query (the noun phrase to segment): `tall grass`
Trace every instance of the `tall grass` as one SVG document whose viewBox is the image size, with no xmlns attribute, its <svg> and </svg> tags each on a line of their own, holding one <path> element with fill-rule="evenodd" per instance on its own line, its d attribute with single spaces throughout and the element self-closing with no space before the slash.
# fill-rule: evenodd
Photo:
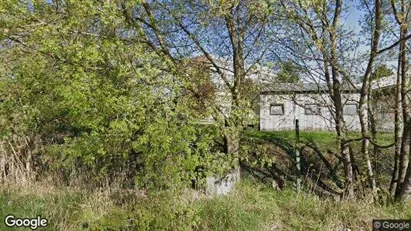
<svg viewBox="0 0 411 231">
<path fill-rule="evenodd" d="M 181 193 L 162 192 L 150 195 L 145 195 L 138 192 L 102 191 L 88 192 L 66 188 L 51 188 L 43 185 L 26 188 L 3 188 L 0 192 L 0 217 L 4 218 L 8 213 L 21 217 L 27 217 L 40 215 L 49 219 L 50 225 L 46 228 L 40 230 L 211 230 L 343 230 L 347 228 L 354 230 L 371 230 L 372 219 L 381 218 L 411 219 L 411 203 L 382 205 L 367 203 L 363 201 L 342 201 L 338 202 L 326 199 L 321 199 L 303 192 L 297 193 L 289 189 L 277 191 L 267 186 L 246 179 L 237 189 L 227 196 L 211 198 L 204 195 L 193 196 L 192 191 Z M 0 230 L 8 230 L 2 223 Z"/>
<path fill-rule="evenodd" d="M 402 219 L 411 219 L 411 203 L 405 204 L 395 204 L 383 205 L 367 203 L 363 201 L 342 201 L 338 202 L 327 199 L 320 199 L 314 196 L 303 193 L 297 193 L 288 189 L 284 191 L 276 191 L 270 188 L 253 183 L 246 182 L 237 191 L 227 197 L 200 201 L 199 206 L 201 213 L 201 230 L 302 230 L 343 230 L 347 228 L 354 230 L 372 230 L 371 223 L 373 219 L 381 218 Z"/>
</svg>

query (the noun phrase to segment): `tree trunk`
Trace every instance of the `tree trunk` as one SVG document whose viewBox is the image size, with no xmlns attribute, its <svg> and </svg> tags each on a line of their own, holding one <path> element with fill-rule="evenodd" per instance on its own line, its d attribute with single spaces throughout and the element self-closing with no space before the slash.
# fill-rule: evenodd
<svg viewBox="0 0 411 231">
<path fill-rule="evenodd" d="M 399 87 L 401 98 L 400 105 L 401 109 L 402 117 L 403 122 L 408 120 L 407 106 L 406 87 L 407 81 L 406 76 L 407 68 L 406 39 L 400 43 L 400 55 L 399 59 L 400 69 L 400 75 L 401 83 Z M 396 198 L 398 197 L 401 191 L 401 188 L 405 178 L 408 166 L 409 160 L 409 152 L 408 154 L 409 148 L 407 142 L 407 132 L 403 128 L 402 138 L 398 141 L 401 142 L 400 148 L 398 176 L 398 181 L 396 189 Z M 403 39 L 407 36 L 407 26 L 405 22 L 401 24 L 400 38 Z"/>
<path fill-rule="evenodd" d="M 394 140 L 395 144 L 394 157 L 394 164 L 393 173 L 390 185 L 390 192 L 391 196 L 395 196 L 396 188 L 397 190 L 399 171 L 399 164 L 401 148 L 402 133 L 402 129 L 403 121 L 402 123 L 401 103 L 402 99 L 401 94 L 401 90 L 402 80 L 400 74 L 400 64 L 401 62 L 399 58 L 398 62 L 397 77 L 396 89 L 395 102 L 395 109 Z"/>
<path fill-rule="evenodd" d="M 364 138 L 368 135 L 369 129 L 368 127 L 369 123 L 369 104 L 371 90 L 370 81 L 371 74 L 372 68 L 377 52 L 380 36 L 380 32 L 382 20 L 381 0 L 375 0 L 375 27 L 373 32 L 371 50 L 369 59 L 366 71 L 364 75 L 361 91 L 360 104 L 360 119 L 362 138 L 363 138 L 362 145 L 362 152 L 366 160 L 368 175 L 369 182 L 373 192 L 376 190 L 376 184 L 374 176 L 371 162 L 369 154 L 369 139 Z"/>
<path fill-rule="evenodd" d="M 0 142 L 0 172 L 1 183 L 4 183 L 7 175 L 6 170 L 6 163 L 7 165 L 6 155 L 7 151 L 6 153 L 5 146 L 2 144 L 5 142 L 1 141 Z"/>
<path fill-rule="evenodd" d="M 368 105 L 369 115 L 369 124 L 371 132 L 371 136 L 372 140 L 377 140 L 377 136 L 376 121 L 374 115 L 374 110 L 372 106 L 373 102 L 372 104 L 373 99 L 372 98 L 372 94 L 370 94 L 370 97 L 368 102 L 369 106 Z M 376 182 L 378 178 L 378 173 L 377 162 L 376 162 L 378 154 L 379 154 L 379 149 L 378 147 L 374 145 L 373 148 L 373 156 L 374 164 L 373 168 L 374 170 L 374 174 L 372 178 L 373 182 L 374 185 L 375 183 L 375 189 L 377 188 L 376 183 Z"/>
<path fill-rule="evenodd" d="M 369 101 L 368 97 L 369 95 L 367 91 L 365 91 L 363 96 L 361 97 L 360 104 L 360 115 L 361 131 L 363 139 L 362 142 L 362 152 L 366 160 L 367 169 L 368 173 L 368 177 L 369 183 L 373 192 L 376 190 L 376 184 L 374 176 L 373 171 L 372 165 L 369 153 L 369 139 L 364 137 L 367 137 L 368 133 L 368 110 L 367 106 L 369 105 L 368 101 Z M 366 88 L 368 89 L 368 85 Z"/>
<path fill-rule="evenodd" d="M 400 200 L 398 201 L 409 199 L 411 194 L 411 165 L 408 165 L 407 170 L 405 175 L 404 180 L 401 186 L 397 195 L 396 196 L 396 200 Z M 411 119 L 408 119 L 407 124 L 404 129 L 404 137 L 406 137 L 407 138 L 403 139 L 407 141 L 409 150 L 407 151 L 411 152 Z"/>
<path fill-rule="evenodd" d="M 373 192 L 376 190 L 376 182 L 373 170 L 371 159 L 369 153 L 369 141 L 368 139 L 364 139 L 363 142 L 363 150 L 366 160 L 367 167 L 368 173 L 368 177 L 371 188 Z"/>
<path fill-rule="evenodd" d="M 340 151 L 341 155 L 344 160 L 345 185 L 345 195 L 346 199 L 354 199 L 354 174 L 352 162 L 350 154 L 349 144 L 346 140 L 346 133 L 344 119 L 342 114 L 343 108 L 340 91 L 339 92 L 339 88 L 334 86 L 334 101 L 336 113 L 335 112 L 336 124 L 336 129 L 340 144 Z"/>
<path fill-rule="evenodd" d="M 398 201 L 402 201 L 407 200 L 410 198 L 411 192 L 411 168 L 408 168 L 403 185 L 400 190 L 397 196 L 396 200 Z"/>
<path fill-rule="evenodd" d="M 353 167 L 350 154 L 349 147 L 349 143 L 346 142 L 343 138 L 340 143 L 341 151 L 342 155 L 344 159 L 344 171 L 346 180 L 345 181 L 345 198 L 348 199 L 354 199 L 355 194 L 354 193 L 354 189 L 353 180 L 354 178 Z"/>
<path fill-rule="evenodd" d="M 239 182 L 240 180 L 240 172 L 239 153 L 240 141 L 238 132 L 237 134 L 232 134 L 226 135 L 225 139 L 226 149 L 226 154 L 230 156 L 233 160 L 232 167 L 233 165 L 233 172 L 235 176 L 234 182 Z"/>
</svg>

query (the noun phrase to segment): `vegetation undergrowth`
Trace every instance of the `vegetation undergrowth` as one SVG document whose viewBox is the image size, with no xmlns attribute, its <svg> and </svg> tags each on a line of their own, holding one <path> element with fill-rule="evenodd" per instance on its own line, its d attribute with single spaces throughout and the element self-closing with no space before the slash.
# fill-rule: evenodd
<svg viewBox="0 0 411 231">
<path fill-rule="evenodd" d="M 337 142 L 337 134 L 332 131 L 300 131 L 300 142 L 308 142 L 312 141 L 315 142 L 319 142 L 323 145 L 335 145 Z M 249 137 L 259 138 L 267 140 L 274 139 L 283 139 L 286 141 L 295 141 L 296 137 L 296 133 L 294 130 L 286 131 L 264 131 L 248 130 L 245 134 Z M 377 141 L 382 145 L 386 145 L 390 144 L 394 142 L 394 133 L 377 133 Z M 360 132 L 350 132 L 348 138 L 353 139 L 360 138 L 361 136 Z"/>
<path fill-rule="evenodd" d="M 395 219 L 411 219 L 411 203 L 382 205 L 363 201 L 334 201 L 327 199 L 322 199 L 304 192 L 298 193 L 289 188 L 279 191 L 250 179 L 245 179 L 235 190 L 227 196 L 216 197 L 212 198 L 190 190 L 182 192 L 158 192 L 151 194 L 138 191 L 113 191 L 109 192 L 104 190 L 89 192 L 68 188 L 54 188 L 43 185 L 37 185 L 25 188 L 3 188 L 0 192 L 0 203 L 5 206 L 0 207 L 0 216 L 4 217 L 10 213 L 18 217 L 34 217 L 41 215 L 49 220 L 49 226 L 41 230 L 340 230 L 347 227 L 353 230 L 371 230 L 371 221 L 378 218 Z M 7 230 L 3 223 L 0 230 Z"/>
</svg>

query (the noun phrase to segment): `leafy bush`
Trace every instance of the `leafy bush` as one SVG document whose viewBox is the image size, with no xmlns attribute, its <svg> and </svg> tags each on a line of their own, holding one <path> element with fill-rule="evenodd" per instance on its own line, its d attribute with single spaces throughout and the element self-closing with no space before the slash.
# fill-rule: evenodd
<svg viewBox="0 0 411 231">
<path fill-rule="evenodd" d="M 195 123 L 199 118 L 199 113 L 190 107 L 192 99 L 186 96 L 182 90 L 187 84 L 186 77 L 174 70 L 167 59 L 150 50 L 144 42 L 139 42 L 139 30 L 129 31 L 125 22 L 119 19 L 122 13 L 116 4 L 91 1 L 70 3 L 64 6 L 64 11 L 69 13 L 64 17 L 45 1 L 34 5 L 30 11 L 26 5 L 8 2 L 0 7 L 0 12 L 7 12 L 8 17 L 0 19 L 0 23 L 11 36 L 24 28 L 30 28 L 20 39 L 1 54 L 0 62 L 0 87 L 0 147 L 4 153 L 13 153 L 5 159 L 7 167 L 15 166 L 13 162 L 16 158 L 20 168 L 10 169 L 9 176 L 36 175 L 38 179 L 53 172 L 69 185 L 74 177 L 81 178 L 83 185 L 94 187 L 115 182 L 123 187 L 138 187 L 162 189 L 187 184 L 195 178 L 197 165 L 206 168 L 215 153 L 210 152 L 214 134 L 210 133 L 199 136 L 203 131 Z M 41 21 L 45 25 L 30 27 L 32 21 Z"/>
</svg>

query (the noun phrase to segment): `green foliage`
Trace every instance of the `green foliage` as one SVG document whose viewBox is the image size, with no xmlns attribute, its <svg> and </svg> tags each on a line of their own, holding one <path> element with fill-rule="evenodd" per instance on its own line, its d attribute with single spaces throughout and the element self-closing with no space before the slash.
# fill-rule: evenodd
<svg viewBox="0 0 411 231">
<path fill-rule="evenodd" d="M 375 80 L 380 79 L 386 77 L 392 76 L 394 74 L 393 70 L 386 65 L 387 64 L 383 64 L 381 65 L 380 65 L 372 72 L 371 76 L 371 80 Z"/>
<path fill-rule="evenodd" d="M 126 228 L 133 230 L 191 230 L 197 225 L 198 219 L 197 213 L 191 205 L 176 194 L 164 191 L 145 196 L 137 195 L 132 199 L 127 201 L 127 204 L 117 205 L 111 204 L 108 210 L 101 214 L 96 210 L 91 207 L 84 211 L 83 214 L 84 218 L 81 225 L 91 230 L 122 230 Z"/>
<path fill-rule="evenodd" d="M 338 137 L 336 133 L 331 131 L 300 131 L 300 141 L 304 143 L 309 142 L 313 142 L 317 143 L 321 146 L 330 148 L 336 146 Z M 284 142 L 295 142 L 296 136 L 295 131 L 247 131 L 243 134 L 252 138 L 259 138 L 268 141 L 275 139 L 284 140 Z M 382 145 L 390 145 L 393 141 L 394 135 L 391 133 L 379 133 L 377 137 L 378 143 Z M 356 139 L 362 136 L 359 132 L 349 132 L 348 135 L 348 139 Z"/>
<path fill-rule="evenodd" d="M 390 219 L 411 219 L 411 203 L 381 205 L 359 201 L 335 201 L 325 198 L 321 199 L 303 192 L 297 193 L 288 189 L 278 191 L 247 178 L 234 192 L 225 197 L 209 198 L 202 196 L 193 201 L 189 194 L 176 194 L 165 192 L 143 195 L 135 192 L 127 197 L 122 196 L 126 192 L 88 192 L 46 187 L 36 187 L 20 189 L 11 187 L 0 191 L 0 214 L 3 218 L 10 213 L 22 217 L 27 217 L 40 215 L 49 219 L 50 225 L 42 230 L 192 230 L 269 230 L 274 227 L 280 230 L 324 230 L 348 228 L 352 230 L 366 230 L 370 228 L 371 220 L 379 218 Z M 0 230 L 8 230 L 1 223 Z"/>
<path fill-rule="evenodd" d="M 79 212 L 83 207 L 82 203 L 87 199 L 86 193 L 72 190 L 65 190 L 40 186 L 40 187 L 20 189 L 3 189 L 0 193 L 0 203 L 3 205 L 0 209 L 0 216 L 5 217 L 11 213 L 17 217 L 36 217 L 39 215 L 43 218 L 48 219 L 48 227 L 44 230 L 63 230 L 76 229 L 81 219 Z M 7 230 L 3 222 L 0 226 L 0 230 Z"/>
<path fill-rule="evenodd" d="M 287 61 L 287 62 L 282 63 L 281 62 L 279 71 L 277 74 L 276 80 L 282 83 L 296 83 L 301 81 L 300 72 L 299 68 L 292 62 L 291 61 Z"/>
<path fill-rule="evenodd" d="M 133 230 L 191 230 L 197 226 L 199 218 L 195 209 L 191 204 L 176 193 L 165 191 L 145 196 L 136 194 L 121 203 L 118 203 L 122 198 L 119 193 L 111 195 L 106 192 L 93 192 L 75 191 L 71 189 L 65 190 L 54 188 L 35 187 L 32 188 L 18 189 L 17 188 L 0 190 L 0 201 L 3 205 L 0 209 L 0 215 L 5 218 L 8 214 L 12 214 L 18 217 L 36 217 L 40 214 L 42 218 L 48 219 L 48 226 L 43 230 L 122 230 L 126 229 Z M 0 230 L 7 230 L 4 224 L 0 224 Z"/>
<path fill-rule="evenodd" d="M 249 137 L 262 139 L 268 141 L 275 139 L 276 140 L 283 140 L 284 142 L 288 142 L 293 143 L 296 139 L 296 135 L 295 131 L 247 131 L 245 135 Z M 318 142 L 320 141 L 325 144 L 330 145 L 335 145 L 337 140 L 337 136 L 335 132 L 321 131 L 312 132 L 306 131 L 300 131 L 300 141 L 305 142 L 313 141 Z"/>
<path fill-rule="evenodd" d="M 177 197 L 162 194 L 156 195 L 142 202 L 142 206 L 136 208 L 135 217 L 134 216 L 135 223 L 133 226 L 134 231 L 135 230 L 192 230 L 192 228 L 196 226 L 198 219 L 196 212 L 192 207 Z"/>
<path fill-rule="evenodd" d="M 200 114 L 189 106 L 192 102 L 182 95 L 182 89 L 188 84 L 181 73 L 175 72 L 167 59 L 150 50 L 148 46 L 138 39 L 141 35 L 140 30 L 130 30 L 122 18 L 121 12 L 116 3 L 88 1 L 72 2 L 58 6 L 38 0 L 30 7 L 10 1 L 0 7 L 0 30 L 8 31 L 0 41 L 2 55 L 0 62 L 1 69 L 6 71 L 0 73 L 0 132 L 3 141 L 9 142 L 20 151 L 30 150 L 38 156 L 36 167 L 59 172 L 69 172 L 75 169 L 75 174 L 92 180 L 88 185 L 101 184 L 105 178 L 112 182 L 119 180 L 120 184 L 151 188 L 163 188 L 178 187 L 188 183 L 195 178 L 195 168 L 201 164 L 206 170 L 211 156 L 215 154 L 210 151 L 214 141 L 214 133 L 207 133 L 202 129 L 198 129 L 194 122 L 198 120 Z"/>
<path fill-rule="evenodd" d="M 272 195 L 268 194 L 260 189 L 257 185 L 253 185 L 247 182 L 242 184 L 239 189 L 239 190 L 227 197 L 216 198 L 212 199 L 206 199 L 199 201 L 197 206 L 199 211 L 200 220 L 199 229 L 200 230 L 263 230 L 267 229 L 267 224 L 275 220 L 275 214 L 273 213 L 277 208 L 275 202 L 276 198 Z"/>
</svg>

